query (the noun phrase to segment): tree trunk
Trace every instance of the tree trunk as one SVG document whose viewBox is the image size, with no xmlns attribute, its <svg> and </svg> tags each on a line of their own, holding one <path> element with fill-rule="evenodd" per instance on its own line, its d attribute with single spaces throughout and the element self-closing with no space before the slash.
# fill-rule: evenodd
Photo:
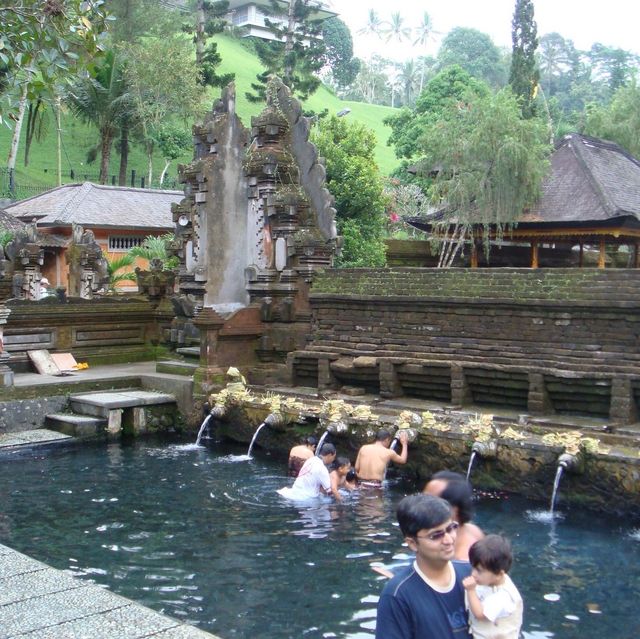
<svg viewBox="0 0 640 639">
<path fill-rule="evenodd" d="M 171 163 L 171 160 L 165 160 L 165 165 L 160 176 L 159 181 L 160 186 L 164 185 L 163 184 L 166 173 Z"/>
<path fill-rule="evenodd" d="M 100 184 L 106 184 L 108 179 L 109 166 L 111 147 L 113 137 L 111 131 L 103 131 L 101 134 L 101 163 L 99 180 Z"/>
<path fill-rule="evenodd" d="M 154 146 L 153 142 L 147 142 L 147 154 L 148 166 L 147 181 L 146 188 L 151 188 L 152 179 L 153 171 L 153 154 Z"/>
<path fill-rule="evenodd" d="M 14 129 L 11 145 L 7 160 L 7 167 L 11 172 L 15 169 L 17 154 L 22 126 L 26 109 L 27 99 L 27 83 L 24 83 L 19 103 L 19 107 Z"/>
<path fill-rule="evenodd" d="M 129 131 L 129 122 L 125 119 L 122 124 L 121 128 L 120 147 L 120 160 L 118 180 L 118 186 L 126 186 L 129 145 L 129 141 L 128 137 Z"/>
<path fill-rule="evenodd" d="M 196 54 L 196 64 L 199 69 L 201 67 L 204 55 L 206 39 L 205 28 L 206 20 L 204 4 L 205 5 L 204 0 L 198 0 L 196 11 L 196 30 L 195 34 Z"/>
<path fill-rule="evenodd" d="M 290 61 L 290 55 L 294 47 L 293 35 L 295 31 L 295 23 L 294 12 L 296 0 L 289 0 L 288 15 L 288 24 L 285 39 L 284 58 L 285 64 L 283 81 L 287 86 L 291 86 L 291 82 L 293 73 L 293 67 Z"/>
<path fill-rule="evenodd" d="M 56 141 L 57 151 L 56 155 L 57 165 L 57 185 L 61 187 L 62 181 L 62 159 L 61 155 L 62 143 L 61 116 L 61 100 L 60 96 L 55 96 L 54 104 L 56 127 L 56 134 L 57 132 Z"/>
<path fill-rule="evenodd" d="M 24 167 L 27 167 L 29 163 L 29 156 L 31 144 L 35 133 L 38 111 L 42 105 L 42 101 L 39 97 L 35 103 L 30 102 L 28 107 L 27 116 L 25 142 Z"/>
</svg>

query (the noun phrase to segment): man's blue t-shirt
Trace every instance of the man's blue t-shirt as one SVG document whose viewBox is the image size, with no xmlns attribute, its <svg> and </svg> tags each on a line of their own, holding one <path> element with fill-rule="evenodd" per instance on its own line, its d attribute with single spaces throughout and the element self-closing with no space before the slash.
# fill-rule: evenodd
<svg viewBox="0 0 640 639">
<path fill-rule="evenodd" d="M 457 579 L 450 593 L 441 593 L 433 590 L 415 570 L 413 564 L 391 579 L 384 588 L 379 601 L 377 610 L 376 639 L 471 639 L 466 608 L 462 579 L 470 574 L 471 568 L 467 562 L 452 561 Z"/>
</svg>

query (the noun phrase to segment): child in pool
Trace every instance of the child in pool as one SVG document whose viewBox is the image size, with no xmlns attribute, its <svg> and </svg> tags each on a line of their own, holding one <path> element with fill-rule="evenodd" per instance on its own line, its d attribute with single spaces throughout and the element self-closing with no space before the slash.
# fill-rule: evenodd
<svg viewBox="0 0 640 639">
<path fill-rule="evenodd" d="M 469 558 L 472 568 L 472 574 L 463 580 L 463 585 L 466 591 L 468 606 L 471 613 L 470 618 L 473 639 L 519 639 L 522 622 L 523 602 L 519 592 L 508 575 L 512 562 L 511 545 L 507 539 L 498 535 L 489 535 L 474 543 L 469 550 Z"/>
<path fill-rule="evenodd" d="M 331 486 L 334 493 L 340 488 L 343 488 L 350 491 L 356 489 L 356 484 L 354 480 L 350 479 L 350 475 L 352 468 L 350 460 L 345 457 L 337 457 L 332 466 L 330 474 Z"/>
</svg>

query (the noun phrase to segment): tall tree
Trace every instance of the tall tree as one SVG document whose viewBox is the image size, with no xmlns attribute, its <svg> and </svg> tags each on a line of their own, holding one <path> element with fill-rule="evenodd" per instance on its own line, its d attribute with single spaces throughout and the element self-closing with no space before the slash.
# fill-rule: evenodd
<svg viewBox="0 0 640 639">
<path fill-rule="evenodd" d="M 606 82 L 612 95 L 619 88 L 624 85 L 634 76 L 640 71 L 640 57 L 634 54 L 619 48 L 608 47 L 598 43 L 594 43 L 588 53 L 588 57 L 591 63 L 593 73 L 596 78 Z"/>
<path fill-rule="evenodd" d="M 385 23 L 382 33 L 384 35 L 387 42 L 394 40 L 398 42 L 403 42 L 409 39 L 411 32 L 410 27 L 406 26 L 403 16 L 398 11 L 391 14 L 391 20 L 387 23 Z"/>
<path fill-rule="evenodd" d="M 459 237 L 469 236 L 472 229 L 482 229 L 487 247 L 490 230 L 497 228 L 498 232 L 516 223 L 525 207 L 534 203 L 539 194 L 542 181 L 548 169 L 548 156 L 551 151 L 544 122 L 537 118 L 524 119 L 521 114 L 520 103 L 508 88 L 482 97 L 470 95 L 460 104 L 449 104 L 438 119 L 429 123 L 419 140 L 427 167 L 439 167 L 430 194 L 431 202 L 443 210 L 442 224 L 445 229 L 455 224 Z"/>
<path fill-rule="evenodd" d="M 320 84 L 317 74 L 322 67 L 325 48 L 321 38 L 323 20 L 319 16 L 320 5 L 317 0 L 288 0 L 286 20 L 282 21 L 276 20 L 276 16 L 282 16 L 282 4 L 276 0 L 269 0 L 270 6 L 268 12 L 271 18 L 265 18 L 265 24 L 273 35 L 275 40 L 255 40 L 255 50 L 266 71 L 257 75 L 258 82 L 250 84 L 253 92 L 246 92 L 246 98 L 253 102 L 260 102 L 264 100 L 268 77 L 273 74 L 278 75 L 289 88 L 303 100 L 314 93 Z"/>
<path fill-rule="evenodd" d="M 441 69 L 455 64 L 461 67 L 478 79 L 486 82 L 495 88 L 504 87 L 505 71 L 500 50 L 496 46 L 488 35 L 475 29 L 460 27 L 456 27 L 449 32 L 443 40 L 438 53 L 438 61 Z"/>
<path fill-rule="evenodd" d="M 130 113 L 132 108 L 123 73 L 123 66 L 117 60 L 114 51 L 108 51 L 101 63 L 96 67 L 95 78 L 83 78 L 77 81 L 69 90 L 66 100 L 72 111 L 78 118 L 96 127 L 99 133 L 100 167 L 100 183 L 105 184 L 108 178 L 109 165 L 113 141 L 119 130 L 123 117 Z"/>
<path fill-rule="evenodd" d="M 437 32 L 433 28 L 433 24 L 429 13 L 424 11 L 421 23 L 413 30 L 417 38 L 413 41 L 414 46 L 421 46 L 424 50 L 434 38 L 434 36 Z M 426 56 L 421 56 L 420 72 L 419 93 L 421 93 L 423 88 L 426 68 L 427 68 L 425 64 Z"/>
<path fill-rule="evenodd" d="M 541 37 L 539 41 L 539 56 L 541 76 L 541 81 L 545 87 L 545 91 L 548 97 L 554 96 L 558 89 L 558 84 L 562 75 L 566 73 L 570 70 L 572 61 L 570 51 L 570 44 L 558 33 L 554 32 Z"/>
<path fill-rule="evenodd" d="M 363 27 L 357 32 L 362 35 L 372 35 L 380 37 L 385 24 L 374 9 L 369 9 L 367 18 L 367 22 L 364 27 Z"/>
<path fill-rule="evenodd" d="M 384 229 L 384 207 L 383 184 L 373 153 L 376 144 L 374 133 L 360 124 L 347 122 L 344 118 L 330 117 L 322 120 L 312 133 L 312 140 L 325 160 L 327 175 L 327 187 L 335 199 L 336 217 L 339 232 L 345 240 L 339 262 L 340 266 L 383 266 L 385 261 L 383 237 Z"/>
<path fill-rule="evenodd" d="M 609 105 L 605 107 L 591 104 L 587 109 L 587 115 L 584 132 L 588 134 L 613 141 L 619 144 L 635 157 L 640 157 L 640 87 L 635 79 L 626 86 L 620 87 L 614 95 Z"/>
<path fill-rule="evenodd" d="M 150 186 L 153 178 L 153 154 L 156 144 L 166 136 L 159 136 L 164 126 L 177 120 L 191 121 L 197 117 L 203 100 L 204 88 L 197 82 L 195 63 L 188 44 L 180 35 L 165 39 L 151 38 L 126 49 L 128 63 L 125 70 L 125 76 L 142 140 L 147 153 L 148 165 L 147 179 Z"/>
<path fill-rule="evenodd" d="M 218 75 L 217 69 L 222 59 L 217 50 L 217 44 L 211 40 L 212 36 L 223 31 L 226 24 L 225 17 L 229 8 L 228 0 L 213 1 L 209 0 L 193 0 L 191 4 L 195 21 L 183 25 L 183 31 L 193 34 L 193 39 L 196 51 L 196 63 L 198 71 L 198 80 L 203 86 L 222 87 L 234 80 L 234 73 Z"/>
<path fill-rule="evenodd" d="M 422 148 L 418 141 L 426 130 L 432 123 L 440 120 L 443 113 L 451 108 L 461 105 L 472 96 L 487 96 L 490 91 L 488 86 L 483 82 L 476 79 L 460 67 L 456 65 L 445 69 L 428 82 L 425 88 L 418 98 L 414 109 L 402 109 L 399 113 L 385 119 L 385 124 L 391 127 L 392 132 L 389 139 L 388 144 L 395 146 L 396 157 L 411 160 L 417 160 L 422 155 Z"/>
<path fill-rule="evenodd" d="M 509 82 L 516 97 L 520 100 L 523 116 L 530 119 L 535 113 L 535 101 L 539 79 L 539 73 L 535 56 L 536 50 L 538 46 L 537 27 L 534 17 L 534 6 L 532 0 L 516 0 L 515 10 L 512 22 L 512 58 Z"/>
<path fill-rule="evenodd" d="M 333 79 L 339 88 L 344 88 L 350 85 L 355 79 L 360 69 L 360 60 L 353 57 L 353 41 L 351 33 L 347 25 L 336 16 L 322 22 L 322 35 L 325 46 L 325 52 L 323 58 L 324 62 L 329 68 Z"/>
</svg>

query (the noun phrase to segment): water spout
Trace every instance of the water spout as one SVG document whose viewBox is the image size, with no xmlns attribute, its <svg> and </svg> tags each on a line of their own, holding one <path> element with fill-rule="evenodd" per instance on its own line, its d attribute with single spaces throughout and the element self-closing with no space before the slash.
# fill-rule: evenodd
<svg viewBox="0 0 640 639">
<path fill-rule="evenodd" d="M 330 434 L 330 430 L 328 428 L 322 435 L 316 447 L 315 454 L 315 456 L 320 456 L 320 452 L 324 443 L 326 439 Z"/>
<path fill-rule="evenodd" d="M 477 451 L 472 449 L 472 451 L 469 462 L 466 475 L 466 480 L 469 481 L 473 464 L 475 459 L 477 455 Z"/>
<path fill-rule="evenodd" d="M 198 432 L 196 442 L 195 441 L 196 446 L 200 446 L 201 444 L 201 440 L 203 436 L 209 421 L 212 417 L 212 414 L 208 414 L 202 423 Z"/>
<path fill-rule="evenodd" d="M 469 480 L 474 462 L 477 457 L 492 459 L 497 458 L 497 443 L 494 439 L 489 441 L 475 441 L 471 449 L 471 454 L 467 470 L 466 478 L 468 482 Z"/>
<path fill-rule="evenodd" d="M 559 463 L 557 467 L 553 488 L 551 500 L 550 505 L 550 514 L 553 515 L 555 506 L 556 498 L 559 486 L 563 471 L 565 466 Z"/>
<path fill-rule="evenodd" d="M 251 457 L 252 450 L 260 432 L 265 426 L 274 426 L 279 425 L 282 421 L 282 416 L 278 413 L 270 413 L 265 419 L 258 427 L 255 432 L 250 443 L 247 454 L 248 457 Z"/>
<path fill-rule="evenodd" d="M 224 415 L 225 411 L 225 406 L 214 406 L 206 417 L 202 423 L 198 432 L 197 438 L 195 444 L 197 446 L 201 445 L 201 441 L 204 436 L 208 423 L 212 417 L 220 418 Z"/>
</svg>

